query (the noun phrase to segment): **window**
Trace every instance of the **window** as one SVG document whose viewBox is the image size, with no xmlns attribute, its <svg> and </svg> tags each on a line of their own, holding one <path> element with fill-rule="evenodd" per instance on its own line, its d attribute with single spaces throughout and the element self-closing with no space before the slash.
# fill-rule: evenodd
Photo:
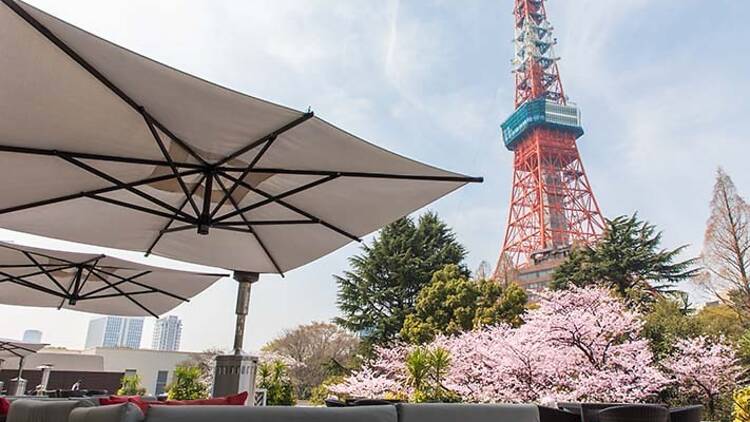
<svg viewBox="0 0 750 422">
<path fill-rule="evenodd" d="M 157 373 L 157 377 L 155 391 L 155 395 L 159 395 L 164 394 L 167 382 L 168 376 L 168 371 L 164 370 L 159 370 Z"/>
</svg>

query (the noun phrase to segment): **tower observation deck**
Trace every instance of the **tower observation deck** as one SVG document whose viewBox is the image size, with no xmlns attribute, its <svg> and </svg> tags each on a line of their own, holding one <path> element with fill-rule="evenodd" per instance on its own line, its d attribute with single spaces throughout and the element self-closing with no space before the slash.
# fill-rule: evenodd
<svg viewBox="0 0 750 422">
<path fill-rule="evenodd" d="M 503 142 L 508 150 L 514 152 L 513 179 L 510 205 L 501 254 L 494 274 L 496 279 L 506 273 L 509 266 L 523 273 L 525 268 L 538 265 L 543 261 L 542 256 L 547 253 L 558 257 L 573 244 L 594 242 L 604 230 L 604 221 L 586 175 L 576 143 L 583 134 L 579 109 L 566 98 L 553 48 L 557 41 L 552 35 L 553 28 L 548 21 L 543 0 L 515 0 L 514 10 L 515 26 L 515 56 L 512 61 L 515 80 L 515 111 L 501 125 Z"/>
</svg>

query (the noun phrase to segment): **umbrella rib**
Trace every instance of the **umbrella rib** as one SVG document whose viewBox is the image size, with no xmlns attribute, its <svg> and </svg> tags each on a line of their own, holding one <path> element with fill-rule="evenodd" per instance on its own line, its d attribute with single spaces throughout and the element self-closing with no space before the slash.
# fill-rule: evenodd
<svg viewBox="0 0 750 422">
<path fill-rule="evenodd" d="M 92 300 L 119 297 L 123 296 L 117 293 L 113 293 L 111 294 L 106 294 L 95 296 L 90 296 L 79 298 L 79 300 Z M 152 290 L 148 290 L 146 291 L 128 292 L 128 295 L 132 295 L 154 294 L 158 294 L 160 293 Z"/>
<path fill-rule="evenodd" d="M 144 111 L 142 114 L 145 121 L 152 135 L 156 141 L 162 154 L 168 163 L 170 168 L 177 179 L 178 182 L 185 195 L 197 216 L 199 214 L 199 210 L 189 191 L 187 186 L 178 171 L 173 161 L 160 136 L 152 124 L 151 117 Z"/>
<path fill-rule="evenodd" d="M 157 244 L 161 239 L 165 233 L 163 231 L 168 230 L 175 220 L 178 215 L 174 213 L 165 225 L 162 230 L 160 230 L 156 237 L 148 248 L 145 253 L 146 256 L 150 255 L 153 250 Z M 202 179 L 195 185 L 191 191 L 191 196 L 195 193 L 200 186 L 206 179 L 206 175 L 204 174 Z M 187 204 L 189 200 L 185 199 L 178 209 L 182 210 Z"/>
<path fill-rule="evenodd" d="M 153 290 L 154 292 L 169 296 L 174 298 L 185 302 L 189 302 L 189 299 L 167 291 L 135 281 L 135 277 L 136 278 L 150 274 L 153 271 L 147 271 L 128 278 L 123 277 L 119 275 L 105 271 L 100 268 L 96 270 L 96 271 L 119 279 L 124 282 L 128 282 L 137 286 Z"/>
<path fill-rule="evenodd" d="M 279 135 L 303 123 L 314 116 L 314 112 L 310 111 L 305 113 L 301 116 L 289 123 L 263 137 L 243 147 L 231 154 L 215 163 L 214 166 L 220 166 L 240 156 L 272 138 L 275 138 Z"/>
<path fill-rule="evenodd" d="M 66 151 L 61 152 L 75 158 L 88 160 L 113 162 L 142 165 L 161 166 L 159 167 L 169 166 L 168 162 L 158 160 L 130 157 L 113 156 L 100 154 Z M 56 157 L 60 152 L 56 150 L 4 145 L 0 145 L 0 152 L 16 153 L 23 154 L 33 155 L 52 156 Z M 204 168 L 199 164 L 172 161 L 176 167 L 192 169 Z"/>
<path fill-rule="evenodd" d="M 0 342 L 0 348 L 7 351 L 13 353 L 13 350 L 18 349 L 26 351 L 32 353 L 36 353 L 37 351 L 15 343 L 5 342 Z M 21 356 L 19 355 L 15 355 L 19 357 Z"/>
<path fill-rule="evenodd" d="M 7 278 L 1 282 L 10 282 L 16 284 L 39 291 L 44 292 L 53 296 L 64 298 L 66 297 L 66 295 L 53 290 L 38 285 L 1 271 L 0 270 L 0 274 Z"/>
<path fill-rule="evenodd" d="M 76 271 L 72 278 L 69 286 L 67 290 L 67 294 L 68 298 L 63 298 L 57 308 L 59 311 L 64 304 L 66 300 L 72 300 L 75 296 L 75 290 L 74 286 L 80 278 L 82 271 L 82 267 L 79 266 Z M 71 289 L 73 291 L 71 294 Z"/>
<path fill-rule="evenodd" d="M 81 292 L 88 281 L 93 272 L 93 268 L 97 266 L 99 262 L 104 256 L 103 255 L 99 257 L 89 266 L 85 264 L 83 265 L 89 270 L 86 276 L 80 285 L 77 289 L 77 293 Z"/>
<path fill-rule="evenodd" d="M 247 206 L 232 212 L 229 212 L 221 216 L 214 220 L 216 223 L 244 213 L 276 201 L 276 200 L 293 195 L 312 188 L 335 179 L 339 176 L 337 175 L 329 175 L 309 183 L 264 200 Z"/>
<path fill-rule="evenodd" d="M 277 203 L 282 206 L 292 211 L 304 216 L 325 227 L 360 243 L 361 239 L 357 236 L 350 233 L 307 212 L 279 198 L 274 199 L 274 196 L 260 189 L 254 187 L 241 180 L 236 179 L 230 175 L 224 174 L 224 176 L 239 183 L 244 187 Z"/>
<path fill-rule="evenodd" d="M 183 212 L 161 200 L 134 187 L 127 187 L 125 183 L 114 177 L 105 173 L 74 158 L 67 156 L 63 153 L 59 153 L 61 158 L 93 174 L 118 186 L 123 186 L 124 189 L 142 198 L 170 211 L 181 214 L 187 219 L 193 218 L 188 213 Z"/>
<path fill-rule="evenodd" d="M 164 212 L 124 202 L 110 198 L 92 194 L 86 194 L 85 197 L 97 200 L 119 206 L 166 218 L 172 218 L 172 215 Z M 191 221 L 180 218 L 179 220 L 188 223 Z"/>
<path fill-rule="evenodd" d="M 335 175 L 343 177 L 364 178 L 389 179 L 425 181 L 451 182 L 462 183 L 479 183 L 483 182 L 483 177 L 461 176 L 441 176 L 421 175 L 371 172 L 363 172 L 327 170 L 314 170 L 294 169 L 272 168 L 264 168 L 258 167 L 251 170 L 251 173 L 281 174 L 300 175 L 326 176 Z M 222 167 L 216 169 L 225 172 L 240 172 L 244 171 L 244 167 Z"/>
<path fill-rule="evenodd" d="M 192 229 L 196 227 L 196 225 L 192 224 L 188 224 L 182 226 L 174 227 L 160 230 L 160 234 L 165 234 L 179 232 L 188 230 Z"/>
<path fill-rule="evenodd" d="M 55 277 L 52 276 L 46 268 L 42 267 L 38 261 L 27 251 L 22 251 L 23 255 L 39 268 L 43 272 L 47 278 L 53 282 L 64 294 L 68 295 L 69 291 L 62 286 Z"/>
<path fill-rule="evenodd" d="M 95 195 L 112 192 L 124 189 L 128 186 L 132 187 L 174 179 L 174 175 L 169 174 L 127 183 L 121 186 L 111 186 L 90 191 L 86 191 L 57 197 L 14 206 L 2 209 L 0 209 L 0 215 L 24 210 L 53 204 L 86 197 L 90 195 Z M 183 176 L 197 174 L 203 172 L 200 170 L 192 170 L 181 173 Z"/>
<path fill-rule="evenodd" d="M 293 121 L 260 139 L 242 148 L 226 157 L 215 164 L 215 166 L 219 166 L 249 151 L 262 144 L 264 144 L 260 151 L 256 154 L 239 177 L 242 181 L 262 158 L 276 140 L 279 135 L 303 123 L 314 116 L 312 112 L 308 112 Z M 229 197 L 231 197 L 239 185 L 236 181 L 228 190 L 225 190 L 225 194 L 210 214 L 210 218 L 214 217 Z"/>
<path fill-rule="evenodd" d="M 128 278 L 122 278 L 117 276 L 113 273 L 109 273 L 104 271 L 99 268 L 91 267 L 89 272 L 93 272 L 95 268 L 99 272 L 101 272 L 107 275 L 114 276 L 120 278 L 120 281 L 113 283 L 114 286 L 118 286 L 122 284 L 126 283 L 134 279 L 151 273 L 151 271 L 145 271 L 137 274 Z M 95 294 L 108 289 L 113 288 L 109 286 L 104 286 L 91 291 L 80 297 L 83 298 L 88 297 Z M 101 279 L 101 275 L 96 275 Z"/>
<path fill-rule="evenodd" d="M 6 5 L 33 27 L 51 42 L 98 80 L 137 112 L 141 113 L 144 108 L 112 82 L 64 42 L 50 31 L 49 29 L 28 13 L 13 0 L 2 0 Z M 208 164 L 205 160 L 184 142 L 165 127 L 157 120 L 151 117 L 157 127 L 165 133 L 190 154 L 204 164 Z"/>
<path fill-rule="evenodd" d="M 17 276 L 14 275 L 8 276 L 4 279 L 0 279 L 0 283 L 7 281 L 9 281 L 9 278 L 15 277 L 17 278 L 21 278 L 37 276 L 38 275 L 43 274 L 44 270 L 21 275 Z M 63 266 L 59 268 L 55 269 L 58 270 L 62 270 L 66 269 L 73 268 L 77 265 L 73 264 L 71 265 Z M 1 272 L 0 271 L 0 275 L 4 275 L 7 273 Z"/>
<path fill-rule="evenodd" d="M 258 243 L 261 247 L 266 255 L 282 278 L 285 277 L 284 273 L 273 256 L 268 248 L 259 235 L 253 227 L 248 221 L 243 212 L 239 214 L 243 221 L 248 227 Z M 221 177 L 217 176 L 216 178 L 217 182 L 221 188 L 229 198 L 235 210 L 239 210 L 239 205 L 231 194 L 227 194 L 227 190 L 224 184 L 221 180 Z"/>
<path fill-rule="evenodd" d="M 255 165 L 267 151 L 275 140 L 278 139 L 274 136 L 267 139 L 261 150 L 260 150 L 242 173 L 238 179 L 243 180 L 249 173 Z M 239 183 L 233 182 L 232 186 L 228 189 L 224 189 L 224 194 L 222 198 L 211 213 L 209 218 L 213 218 L 217 214 L 221 207 L 232 195 L 239 186 Z"/>
<path fill-rule="evenodd" d="M 158 315 L 153 312 L 145 306 L 133 298 L 127 293 L 115 286 L 104 277 L 98 277 L 106 284 L 108 285 L 134 304 L 154 317 L 158 319 Z M 97 273 L 101 270 L 95 269 L 91 269 Z"/>
<path fill-rule="evenodd" d="M 281 225 L 296 225 L 315 224 L 319 224 L 319 222 L 314 220 L 269 220 L 249 221 L 244 222 L 234 222 L 216 223 L 211 227 L 217 227 L 215 228 L 224 227 L 251 226 L 258 226 Z"/>
</svg>

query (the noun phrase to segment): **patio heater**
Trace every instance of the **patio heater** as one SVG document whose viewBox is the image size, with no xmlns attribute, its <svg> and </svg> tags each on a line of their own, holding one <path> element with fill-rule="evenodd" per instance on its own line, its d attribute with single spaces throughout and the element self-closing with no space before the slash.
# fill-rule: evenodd
<svg viewBox="0 0 750 422">
<path fill-rule="evenodd" d="M 258 358 L 242 351 L 245 329 L 246 318 L 249 310 L 249 302 L 252 284 L 258 281 L 259 277 L 258 273 L 251 272 L 235 271 L 233 277 L 238 284 L 238 289 L 236 307 L 236 321 L 232 354 L 216 356 L 214 380 L 212 395 L 216 397 L 231 395 L 243 391 L 248 391 L 248 405 L 255 405 L 255 381 L 257 370 Z"/>
<path fill-rule="evenodd" d="M 53 366 L 52 364 L 42 364 L 36 368 L 42 371 L 40 384 L 36 388 L 36 396 L 44 396 L 48 386 L 51 373 Z"/>
<path fill-rule="evenodd" d="M 22 378 L 22 375 L 24 363 L 24 358 L 22 355 L 19 359 L 19 363 L 18 370 L 16 378 L 11 379 L 8 389 L 8 395 L 13 396 L 21 396 L 25 395 L 27 383 L 27 380 Z"/>
</svg>

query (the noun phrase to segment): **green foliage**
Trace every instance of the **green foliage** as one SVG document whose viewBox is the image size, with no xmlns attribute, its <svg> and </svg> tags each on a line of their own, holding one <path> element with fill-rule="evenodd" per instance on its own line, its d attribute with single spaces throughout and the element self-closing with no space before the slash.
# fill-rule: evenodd
<svg viewBox="0 0 750 422">
<path fill-rule="evenodd" d="M 141 382 L 142 380 L 140 376 L 136 374 L 132 375 L 126 375 L 122 377 L 121 382 L 121 387 L 117 390 L 116 394 L 123 396 L 141 396 L 145 395 L 146 391 L 145 387 L 141 387 Z"/>
<path fill-rule="evenodd" d="M 362 333 L 364 337 L 364 348 L 367 352 L 372 344 L 381 344 L 394 338 L 401 331 L 406 316 L 413 311 L 417 296 L 422 288 L 430 282 L 434 273 L 449 264 L 457 265 L 461 274 L 468 277 L 469 271 L 462 263 L 466 254 L 464 247 L 458 243 L 452 230 L 433 213 L 422 214 L 417 223 L 409 218 L 403 218 L 383 228 L 371 245 L 362 246 L 362 253 L 349 259 L 351 270 L 335 278 L 338 284 L 338 305 L 343 316 L 335 320 L 339 325 L 352 331 Z"/>
<path fill-rule="evenodd" d="M 201 379 L 203 374 L 199 366 L 177 366 L 174 371 L 174 380 L 168 389 L 168 398 L 171 400 L 190 400 L 203 399 L 208 397 L 208 387 Z"/>
<path fill-rule="evenodd" d="M 310 403 L 316 405 L 320 405 L 324 404 L 324 400 L 331 396 L 330 387 L 342 383 L 347 378 L 342 374 L 329 376 L 319 385 L 314 387 L 311 391 L 309 399 Z M 338 399 L 343 400 L 347 399 L 348 397 L 338 392 L 336 395 Z"/>
<path fill-rule="evenodd" d="M 288 375 L 286 366 L 281 360 L 277 360 L 270 362 L 262 362 L 258 368 L 258 387 L 267 390 L 267 405 L 274 406 L 292 406 L 296 404 L 294 393 L 294 387 Z"/>
<path fill-rule="evenodd" d="M 729 306 L 723 305 L 708 306 L 704 308 L 695 316 L 701 326 L 705 335 L 712 337 L 723 337 L 733 342 L 738 341 L 745 333 L 742 321 L 736 311 Z"/>
<path fill-rule="evenodd" d="M 359 342 L 355 336 L 332 323 L 312 322 L 313 323 L 298 326 L 293 329 L 287 330 L 281 335 L 264 346 L 263 350 L 285 358 L 285 362 L 289 362 L 288 373 L 295 388 L 295 396 L 302 399 L 308 399 L 314 388 L 324 382 L 327 377 L 346 373 L 348 368 L 353 366 Z"/>
<path fill-rule="evenodd" d="M 733 397 L 733 414 L 732 412 L 733 422 L 750 422 L 750 387 L 746 387 L 735 391 Z"/>
<path fill-rule="evenodd" d="M 458 395 L 444 386 L 443 382 L 450 366 L 451 359 L 448 351 L 439 347 L 433 349 L 429 349 L 424 347 L 417 347 L 412 352 L 407 355 L 405 365 L 408 376 L 407 382 L 413 389 L 413 394 L 411 401 L 419 403 L 424 402 L 456 402 L 460 400 Z"/>
<path fill-rule="evenodd" d="M 688 312 L 681 303 L 669 298 L 661 298 L 655 302 L 650 312 L 644 315 L 644 324 L 642 330 L 642 336 L 649 340 L 652 351 L 657 359 L 663 358 L 670 354 L 674 351 L 674 345 L 677 340 L 696 336 L 701 334 L 702 330 L 699 322 L 692 316 Z"/>
<path fill-rule="evenodd" d="M 662 235 L 653 225 L 638 219 L 636 214 L 630 217 L 622 216 L 607 221 L 607 227 L 602 239 L 594 245 L 575 248 L 555 272 L 551 288 L 563 289 L 573 285 L 578 287 L 597 285 L 612 289 L 635 306 L 651 305 L 658 296 L 673 291 L 673 286 L 678 282 L 692 278 L 697 274 L 696 259 L 676 261 L 686 246 L 682 246 L 672 250 L 660 249 Z"/>
<path fill-rule="evenodd" d="M 414 311 L 407 316 L 400 334 L 405 340 L 419 344 L 431 341 L 439 334 L 455 334 L 478 327 L 503 322 L 516 326 L 520 325 L 527 298 L 524 290 L 513 283 L 504 289 L 498 282 L 490 280 L 470 280 L 464 275 L 459 267 L 451 264 L 439 271 L 435 272 L 430 283 L 421 290 L 417 298 Z"/>
</svg>

